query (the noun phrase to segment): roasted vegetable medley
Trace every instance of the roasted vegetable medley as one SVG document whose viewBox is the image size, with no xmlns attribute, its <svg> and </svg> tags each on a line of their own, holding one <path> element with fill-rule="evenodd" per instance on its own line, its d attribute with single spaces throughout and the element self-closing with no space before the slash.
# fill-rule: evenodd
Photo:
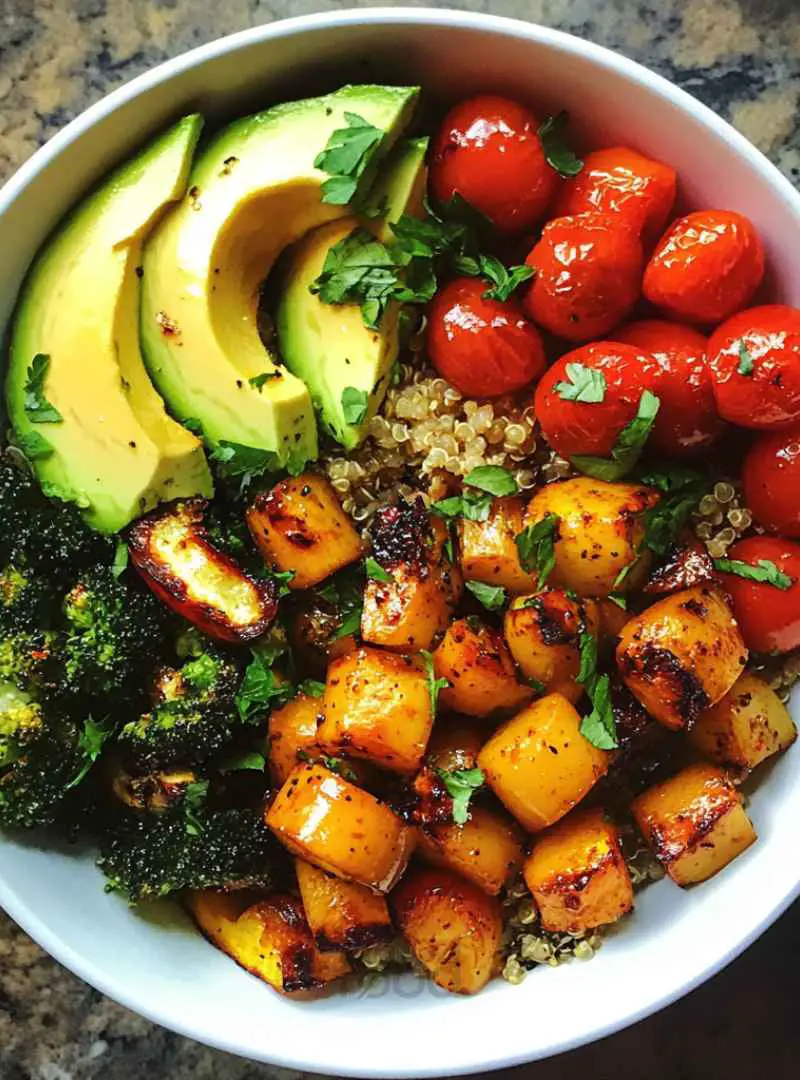
<svg viewBox="0 0 800 1080">
<path fill-rule="evenodd" d="M 764 250 L 754 225 L 735 210 L 697 210 L 673 220 L 678 180 L 672 167 L 624 147 L 574 153 L 563 115 L 540 120 L 521 103 L 486 95 L 455 105 L 428 138 L 399 139 L 416 106 L 416 88 L 351 87 L 233 124 L 194 154 L 201 121 L 188 117 L 82 206 L 34 267 L 20 301 L 6 386 L 13 431 L 0 468 L 0 822 L 14 837 L 34 826 L 96 842 L 107 886 L 133 904 L 173 895 L 211 942 L 282 994 L 315 992 L 346 976 L 409 967 L 449 991 L 474 994 L 501 971 L 515 983 L 530 967 L 593 954 L 602 930 L 631 912 L 639 886 L 664 875 L 683 889 L 707 880 L 757 842 L 742 783 L 797 738 L 786 704 L 800 642 L 800 310 L 763 301 Z M 64 275 L 63 297 L 89 274 L 88 257 L 107 267 L 95 329 L 63 310 L 38 324 L 29 306 L 48 302 L 44 283 Z M 159 181 L 124 228 L 113 201 L 148 173 Z M 99 332 L 107 299 L 117 344 Z M 80 257 L 62 259 L 74 236 L 83 237 Z"/>
</svg>

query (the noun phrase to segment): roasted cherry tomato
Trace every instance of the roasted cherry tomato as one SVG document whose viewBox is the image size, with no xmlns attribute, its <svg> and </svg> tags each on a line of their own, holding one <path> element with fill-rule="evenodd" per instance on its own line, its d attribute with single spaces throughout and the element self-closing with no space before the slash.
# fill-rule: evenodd
<svg viewBox="0 0 800 1080">
<path fill-rule="evenodd" d="M 555 203 L 555 216 L 575 215 L 588 211 L 596 211 L 616 215 L 640 235 L 647 246 L 654 244 L 662 234 L 675 200 L 677 180 L 675 170 L 661 162 L 649 159 L 629 148 L 617 147 L 594 151 L 585 157 L 582 171 L 563 185 Z"/>
<path fill-rule="evenodd" d="M 644 320 L 626 325 L 614 332 L 615 339 L 635 346 L 654 357 L 661 369 L 655 391 L 660 399 L 660 407 L 650 439 L 650 446 L 670 456 L 682 458 L 700 457 L 715 443 L 725 428 L 719 417 L 711 385 L 706 355 L 707 341 L 699 332 L 683 325 L 662 320 Z"/>
<path fill-rule="evenodd" d="M 539 377 L 546 366 L 540 333 L 524 315 L 519 305 L 513 299 L 503 302 L 487 299 L 483 295 L 490 286 L 482 280 L 473 278 L 459 278 L 452 281 L 437 293 L 429 309 L 427 343 L 429 356 L 438 373 L 465 396 L 493 398 L 517 390 Z"/>
<path fill-rule="evenodd" d="M 642 392 L 647 388 L 655 392 L 659 371 L 657 362 L 635 346 L 613 342 L 598 342 L 577 349 L 561 357 L 543 376 L 538 386 L 535 399 L 535 413 L 548 443 L 558 454 L 568 459 L 576 455 L 608 456 L 623 428 L 636 416 Z"/>
<path fill-rule="evenodd" d="M 791 429 L 765 433 L 755 441 L 744 460 L 742 475 L 745 501 L 758 523 L 771 531 L 794 537 L 800 537 L 800 425 L 795 425 Z"/>
<path fill-rule="evenodd" d="M 570 341 L 581 342 L 605 336 L 629 314 L 641 291 L 643 257 L 641 244 L 636 234 L 611 216 L 588 213 L 551 220 L 545 227 L 541 238 L 525 260 L 537 272 L 523 302 L 526 310 L 537 323 L 556 335 Z"/>
<path fill-rule="evenodd" d="M 451 109 L 442 123 L 434 142 L 430 174 L 431 190 L 436 200 L 444 204 L 458 194 L 491 221 L 498 230 L 508 233 L 526 232 L 543 218 L 560 182 L 558 174 L 546 162 L 538 134 L 539 121 L 530 111 L 518 103 L 500 96 L 482 95 L 463 102 Z"/>
<path fill-rule="evenodd" d="M 691 213 L 675 222 L 659 243 L 645 270 L 643 289 L 646 298 L 676 318 L 703 325 L 718 323 L 732 315 L 750 301 L 763 278 L 765 258 L 761 240 L 749 219 L 737 213 L 728 211 L 702 210 Z"/>
<path fill-rule="evenodd" d="M 720 415 L 743 427 L 762 429 L 785 427 L 800 419 L 800 310 L 778 304 L 755 307 L 739 313 L 728 320 L 713 333 L 709 342 L 709 362 L 713 388 Z"/>
<path fill-rule="evenodd" d="M 727 559 L 757 566 L 763 561 L 773 564 L 781 574 L 786 575 L 792 583 L 785 590 L 767 582 L 760 582 L 732 573 L 722 573 L 723 584 L 732 599 L 734 613 L 739 623 L 742 635 L 748 648 L 756 652 L 779 653 L 790 651 L 800 646 L 800 543 L 776 537 L 754 536 L 743 539 L 732 545 L 727 554 Z"/>
</svg>

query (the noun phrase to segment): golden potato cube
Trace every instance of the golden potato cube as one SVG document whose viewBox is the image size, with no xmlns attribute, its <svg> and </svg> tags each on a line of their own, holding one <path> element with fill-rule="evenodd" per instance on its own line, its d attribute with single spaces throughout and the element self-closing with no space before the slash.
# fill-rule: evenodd
<svg viewBox="0 0 800 1080">
<path fill-rule="evenodd" d="M 653 717 L 669 729 L 676 730 L 692 725 L 705 710 L 717 702 L 735 683 L 746 663 L 748 653 L 735 619 L 721 592 L 706 586 L 700 586 L 665 597 L 625 624 L 619 636 L 616 658 L 622 676 L 629 689 Z"/>
<path fill-rule="evenodd" d="M 540 831 L 566 815 L 608 770 L 609 754 L 597 748 L 580 733 L 581 718 L 572 704 L 559 694 L 550 694 L 530 705 L 499 728 L 483 747 L 478 757 L 478 763 L 485 773 L 486 781 L 516 819 L 530 832 Z"/>
<path fill-rule="evenodd" d="M 518 708 L 532 698 L 533 690 L 519 681 L 511 656 L 501 634 L 471 617 L 452 622 L 433 657 L 436 677 L 447 679 L 449 687 L 442 690 L 439 699 L 443 709 L 472 716 L 488 716 L 498 711 Z"/>
<path fill-rule="evenodd" d="M 524 854 L 522 833 L 514 822 L 499 812 L 474 805 L 470 810 L 470 816 L 464 824 L 449 823 L 435 824 L 418 831 L 417 851 L 423 858 L 432 863 L 449 867 L 492 895 L 496 895 L 521 865 Z"/>
<path fill-rule="evenodd" d="M 451 992 L 465 994 L 475 993 L 482 989 L 499 966 L 499 953 L 502 931 L 502 913 L 499 901 L 462 877 L 444 868 L 416 867 L 408 874 L 393 893 L 391 899 L 396 922 L 416 957 L 436 984 Z"/>
<path fill-rule="evenodd" d="M 388 892 L 403 872 L 413 849 L 413 833 L 392 810 L 369 793 L 319 764 L 307 763 L 296 766 L 264 815 L 267 825 L 291 853 L 342 878 L 362 884 L 381 892 Z"/>
<path fill-rule="evenodd" d="M 214 890 L 200 890 L 186 894 L 186 903 L 199 928 L 207 938 L 244 968 L 280 992 L 288 994 L 321 989 L 328 983 L 351 972 L 350 964 L 342 954 L 324 955 L 317 949 L 300 902 L 293 897 L 273 895 L 253 903 L 251 894 L 228 893 Z"/>
<path fill-rule="evenodd" d="M 542 926 L 546 931 L 576 933 L 614 922 L 633 908 L 633 887 L 621 847 L 619 831 L 606 817 L 601 807 L 575 811 L 538 837 L 523 869 L 524 879 L 538 907 Z"/>
<path fill-rule="evenodd" d="M 318 740 L 323 749 L 334 755 L 341 753 L 364 758 L 384 768 L 404 774 L 412 774 L 420 769 L 433 723 L 432 704 L 428 677 L 419 659 L 366 647 L 330 662 L 322 706 L 324 719 L 318 731 Z"/>
<path fill-rule="evenodd" d="M 767 758 L 788 748 L 797 738 L 797 730 L 786 708 L 777 695 L 764 681 L 750 674 L 743 674 L 731 689 L 716 705 L 702 713 L 689 733 L 689 739 L 700 752 L 718 764 L 737 768 L 742 773 L 747 773 Z"/>
<path fill-rule="evenodd" d="M 474 719 L 455 716 L 445 716 L 436 721 L 426 752 L 426 761 L 430 766 L 448 771 L 461 770 L 469 770 L 476 767 L 478 754 L 486 738 L 485 726 Z"/>
<path fill-rule="evenodd" d="M 363 544 L 350 518 L 343 510 L 334 489 L 326 478 L 316 474 L 307 473 L 280 481 L 268 491 L 258 494 L 246 514 L 246 520 L 254 541 L 268 564 L 280 572 L 292 571 L 294 575 L 288 584 L 293 590 L 306 589 L 322 581 L 335 571 L 359 559 L 363 552 Z"/>
<path fill-rule="evenodd" d="M 393 929 L 385 897 L 362 885 L 345 881 L 299 858 L 296 862 L 297 878 L 304 909 L 317 946 L 323 952 L 361 949 L 389 939 L 393 936 Z"/>
<path fill-rule="evenodd" d="M 458 532 L 461 569 L 467 579 L 504 587 L 511 593 L 529 593 L 535 590 L 538 574 L 523 571 L 515 538 L 523 531 L 525 504 L 520 496 L 493 499 L 489 515 L 485 521 L 474 521 L 463 517 L 458 519 Z"/>
<path fill-rule="evenodd" d="M 515 662 L 526 677 L 541 684 L 546 692 L 552 692 L 557 684 L 573 682 L 580 669 L 580 634 L 584 631 L 597 635 L 599 621 L 597 605 L 593 600 L 569 596 L 565 590 L 549 589 L 538 593 L 514 599 L 508 609 L 504 619 L 504 632 L 507 643 Z"/>
<path fill-rule="evenodd" d="M 677 884 L 684 886 L 703 881 L 714 875 L 754 842 L 758 836 L 743 806 L 741 795 L 722 771 L 712 765 L 696 764 L 686 768 L 675 776 L 647 790 L 632 802 L 631 811 L 644 838 L 669 875 Z"/>
<path fill-rule="evenodd" d="M 319 750 L 317 739 L 318 723 L 321 719 L 322 699 L 300 693 L 281 708 L 272 710 L 268 722 L 269 754 L 269 772 L 274 785 L 281 786 L 300 760 L 299 754 L 304 753 L 313 757 Z"/>
<path fill-rule="evenodd" d="M 578 477 L 545 485 L 535 493 L 528 506 L 525 521 L 526 526 L 535 525 L 550 513 L 558 517 L 555 544 L 555 567 L 547 583 L 572 590 L 582 596 L 604 597 L 613 592 L 628 591 L 637 587 L 646 574 L 649 558 L 639 552 L 644 531 L 641 514 L 659 501 L 660 495 L 651 488 L 627 483 L 610 483 L 586 477 Z M 635 568 L 627 574 L 622 582 L 617 582 L 620 574 L 635 563 Z"/>
</svg>

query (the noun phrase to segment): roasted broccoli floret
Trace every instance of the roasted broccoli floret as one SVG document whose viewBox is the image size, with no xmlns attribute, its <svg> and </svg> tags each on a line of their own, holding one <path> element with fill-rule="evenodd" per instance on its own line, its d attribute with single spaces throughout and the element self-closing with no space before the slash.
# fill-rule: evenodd
<svg viewBox="0 0 800 1080">
<path fill-rule="evenodd" d="M 28 568 L 9 562 L 0 572 L 0 633 L 50 627 L 57 604 L 58 592 L 53 583 L 44 576 L 36 574 Z"/>
<path fill-rule="evenodd" d="M 14 632 L 0 633 L 0 681 L 10 683 L 22 690 L 34 692 L 37 697 L 49 697 L 54 692 L 58 678 L 58 637 L 53 631 L 21 630 Z"/>
<path fill-rule="evenodd" d="M 232 809 L 212 812 L 204 816 L 201 830 L 189 829 L 180 808 L 158 815 L 142 815 L 124 818 L 103 845 L 98 864 L 109 880 L 108 889 L 121 891 L 134 903 L 168 894 L 182 889 L 272 887 L 281 854 L 259 811 Z"/>
</svg>

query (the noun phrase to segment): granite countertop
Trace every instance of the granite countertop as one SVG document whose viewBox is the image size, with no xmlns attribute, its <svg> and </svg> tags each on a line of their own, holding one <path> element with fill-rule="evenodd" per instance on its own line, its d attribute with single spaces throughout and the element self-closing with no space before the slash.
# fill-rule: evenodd
<svg viewBox="0 0 800 1080">
<path fill-rule="evenodd" d="M 800 178 L 800 7 L 798 0 L 463 0 L 450 5 L 525 18 L 577 33 L 642 61 L 689 90 L 730 120 L 797 183 Z M 216 37 L 283 16 L 370 4 L 327 0 L 79 0 L 0 0 L 0 183 L 39 145 L 100 95 L 167 58 Z M 800 908 L 796 905 L 761 941 L 722 975 L 667 1011 L 600 1044 L 515 1073 L 536 1076 L 537 1080 L 675 1078 L 682 1080 L 760 1074 L 779 1080 L 797 1075 L 798 1038 L 794 960 L 800 953 Z M 102 997 L 54 963 L 0 912 L 0 1080 L 118 1080 L 146 1076 L 151 1080 L 254 1080 L 291 1074 L 231 1058 L 166 1032 Z"/>
</svg>

